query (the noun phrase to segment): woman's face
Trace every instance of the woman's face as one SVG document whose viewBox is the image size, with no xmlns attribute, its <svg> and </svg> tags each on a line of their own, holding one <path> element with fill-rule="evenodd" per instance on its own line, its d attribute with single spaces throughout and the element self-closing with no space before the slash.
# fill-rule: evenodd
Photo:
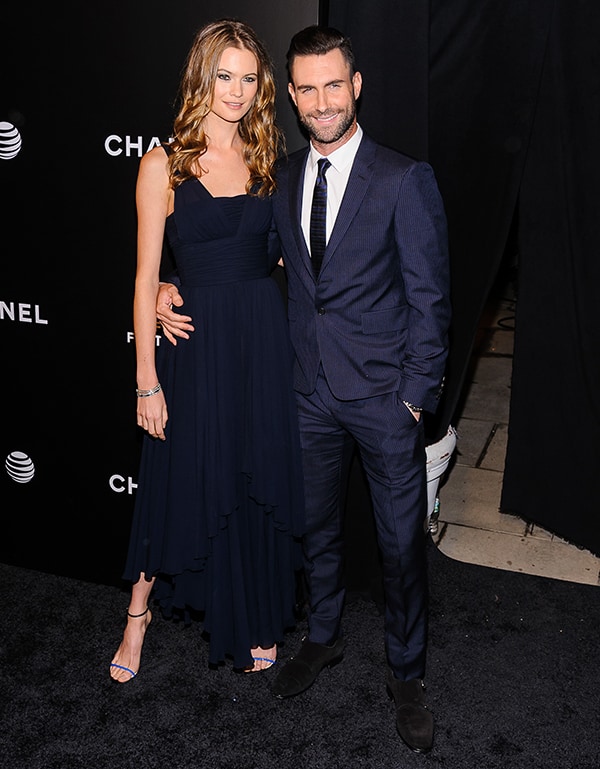
<svg viewBox="0 0 600 769">
<path fill-rule="evenodd" d="M 253 53 L 245 49 L 230 47 L 225 49 L 221 57 L 214 88 L 211 108 L 211 112 L 218 117 L 228 122 L 239 122 L 247 113 L 251 107 L 258 89 L 258 66 L 256 58 Z"/>
</svg>

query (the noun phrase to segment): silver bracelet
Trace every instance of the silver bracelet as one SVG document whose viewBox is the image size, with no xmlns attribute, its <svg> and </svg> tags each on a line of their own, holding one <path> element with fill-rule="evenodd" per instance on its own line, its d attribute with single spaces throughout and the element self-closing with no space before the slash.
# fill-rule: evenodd
<svg viewBox="0 0 600 769">
<path fill-rule="evenodd" d="M 160 382 L 153 388 L 148 390 L 144 390 L 136 389 L 136 394 L 138 398 L 151 396 L 160 392 L 162 388 Z"/>
<path fill-rule="evenodd" d="M 414 405 L 409 402 L 405 401 L 403 401 L 404 405 L 408 407 L 411 410 L 416 413 L 421 413 L 423 410 L 423 408 Z"/>
</svg>

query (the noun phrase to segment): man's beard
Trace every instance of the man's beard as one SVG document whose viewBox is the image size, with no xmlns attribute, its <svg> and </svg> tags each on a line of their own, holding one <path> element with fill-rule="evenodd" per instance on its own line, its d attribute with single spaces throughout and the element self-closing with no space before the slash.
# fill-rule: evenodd
<svg viewBox="0 0 600 769">
<path fill-rule="evenodd" d="M 311 139 L 318 143 L 325 144 L 334 143 L 340 140 L 353 124 L 356 116 L 356 102 L 354 99 L 348 109 L 340 113 L 342 119 L 333 126 L 325 126 L 321 127 L 308 117 L 300 115 L 299 118 L 301 123 L 307 131 Z M 325 112 L 319 116 L 324 117 L 331 113 Z"/>
</svg>

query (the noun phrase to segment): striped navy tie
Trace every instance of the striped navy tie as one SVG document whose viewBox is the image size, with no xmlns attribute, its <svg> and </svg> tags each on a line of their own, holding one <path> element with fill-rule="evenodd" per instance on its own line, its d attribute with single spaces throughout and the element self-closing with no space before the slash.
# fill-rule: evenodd
<svg viewBox="0 0 600 769">
<path fill-rule="evenodd" d="M 310 240 L 311 256 L 314 274 L 316 279 L 318 277 L 326 245 L 326 218 L 327 196 L 327 184 L 325 173 L 331 164 L 329 160 L 325 158 L 318 159 L 318 172 L 314 188 L 311 211 L 310 228 Z"/>
</svg>

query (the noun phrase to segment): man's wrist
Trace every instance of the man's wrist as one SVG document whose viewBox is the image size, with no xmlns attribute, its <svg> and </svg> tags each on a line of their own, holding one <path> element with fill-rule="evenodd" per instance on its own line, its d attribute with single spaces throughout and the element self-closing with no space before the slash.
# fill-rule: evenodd
<svg viewBox="0 0 600 769">
<path fill-rule="evenodd" d="M 404 400 L 403 402 L 405 406 L 415 413 L 421 413 L 423 410 L 423 408 L 415 405 L 409 402 Z"/>
</svg>

